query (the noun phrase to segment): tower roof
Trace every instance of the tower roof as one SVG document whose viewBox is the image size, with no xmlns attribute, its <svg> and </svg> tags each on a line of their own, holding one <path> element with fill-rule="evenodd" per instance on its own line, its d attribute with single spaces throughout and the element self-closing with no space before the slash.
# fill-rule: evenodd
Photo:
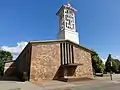
<svg viewBox="0 0 120 90">
<path fill-rule="evenodd" d="M 76 9 L 72 7 L 70 3 L 66 4 L 61 6 L 61 7 L 56 14 L 57 16 L 61 10 L 65 8 L 67 8 L 73 10 L 74 12 L 78 11 Z"/>
<path fill-rule="evenodd" d="M 70 2 L 69 4 L 68 2 L 67 6 L 71 6 Z"/>
</svg>

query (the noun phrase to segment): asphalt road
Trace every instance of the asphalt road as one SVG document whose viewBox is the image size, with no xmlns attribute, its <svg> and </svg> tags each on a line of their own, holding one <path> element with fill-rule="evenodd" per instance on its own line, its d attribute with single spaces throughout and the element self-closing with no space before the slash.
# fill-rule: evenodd
<svg viewBox="0 0 120 90">
<path fill-rule="evenodd" d="M 83 82 L 77 82 L 71 83 L 74 85 L 71 87 L 62 88 L 60 87 L 56 89 L 51 89 L 52 90 L 120 90 L 120 75 L 113 75 L 113 80 L 110 79 L 110 77 L 106 77 L 96 78 L 97 79 L 93 81 Z M 46 89 L 49 90 L 50 90 L 50 89 Z"/>
<path fill-rule="evenodd" d="M 76 87 L 69 89 L 61 89 L 64 90 L 120 90 L 120 84 L 111 84 L 113 85 L 109 84 L 111 85 L 107 85 L 95 86 L 90 86 L 80 87 Z"/>
<path fill-rule="evenodd" d="M 110 77 L 96 78 L 95 78 L 96 80 L 87 81 L 81 82 L 75 82 L 69 83 L 54 81 L 43 83 L 40 84 L 42 85 L 35 85 L 29 82 L 23 82 L 25 83 L 14 81 L 0 81 L 0 90 L 120 90 L 120 75 L 115 75 L 114 74 L 113 79 L 111 82 Z"/>
<path fill-rule="evenodd" d="M 91 83 L 81 84 L 77 83 L 76 86 L 71 87 L 61 88 L 60 87 L 56 89 L 51 89 L 52 90 L 120 90 L 120 82 L 115 81 L 111 81 L 109 82 L 99 82 L 93 83 L 89 82 Z M 49 90 L 50 90 L 50 89 L 46 89 Z M 78 84 L 79 84 L 79 85 L 78 86 Z"/>
</svg>

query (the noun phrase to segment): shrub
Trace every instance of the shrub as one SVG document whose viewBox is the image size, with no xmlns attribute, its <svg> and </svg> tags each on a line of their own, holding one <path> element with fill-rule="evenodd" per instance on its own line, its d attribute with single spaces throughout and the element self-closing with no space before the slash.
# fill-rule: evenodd
<svg viewBox="0 0 120 90">
<path fill-rule="evenodd" d="M 28 81 L 28 76 L 27 72 L 23 72 L 23 79 L 22 77 L 23 81 Z"/>
</svg>

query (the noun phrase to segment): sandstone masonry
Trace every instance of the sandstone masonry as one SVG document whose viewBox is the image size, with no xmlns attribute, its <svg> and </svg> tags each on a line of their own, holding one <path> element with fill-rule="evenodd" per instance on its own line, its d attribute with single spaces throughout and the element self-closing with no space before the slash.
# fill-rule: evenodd
<svg viewBox="0 0 120 90">
<path fill-rule="evenodd" d="M 30 41 L 26 47 L 19 56 L 16 61 L 16 65 L 17 71 L 21 73 L 26 72 L 27 72 L 29 77 L 29 81 L 34 82 L 40 82 L 46 80 L 59 80 L 59 79 L 67 76 L 69 77 L 84 78 L 82 77 L 92 78 L 92 69 L 91 56 L 92 50 L 86 48 L 70 41 L 68 40 L 55 40 L 51 41 Z"/>
</svg>

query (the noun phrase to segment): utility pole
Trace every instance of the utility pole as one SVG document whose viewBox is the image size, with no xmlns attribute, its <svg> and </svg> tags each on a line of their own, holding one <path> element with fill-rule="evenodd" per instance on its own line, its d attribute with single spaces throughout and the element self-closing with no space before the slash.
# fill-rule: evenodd
<svg viewBox="0 0 120 90">
<path fill-rule="evenodd" d="M 111 66 L 110 77 L 112 81 L 112 68 L 113 64 L 111 59 L 110 66 Z"/>
</svg>

